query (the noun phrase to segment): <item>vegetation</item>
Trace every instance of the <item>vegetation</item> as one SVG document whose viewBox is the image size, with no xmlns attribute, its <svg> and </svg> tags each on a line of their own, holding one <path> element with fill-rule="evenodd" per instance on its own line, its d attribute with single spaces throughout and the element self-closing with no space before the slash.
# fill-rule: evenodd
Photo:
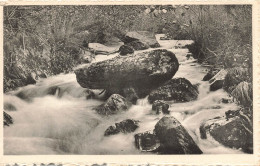
<svg viewBox="0 0 260 166">
<path fill-rule="evenodd" d="M 30 73 L 45 73 L 49 75 L 57 74 L 71 71 L 73 67 L 81 62 L 81 56 L 90 42 L 107 43 L 113 37 L 121 38 L 127 31 L 139 31 L 143 30 L 155 33 L 165 33 L 169 38 L 180 39 L 189 39 L 194 40 L 194 44 L 190 45 L 189 48 L 195 58 L 204 63 L 210 64 L 215 68 L 222 68 L 241 67 L 247 69 L 249 79 L 243 80 L 248 82 L 252 81 L 252 7 L 249 5 L 194 5 L 190 6 L 186 5 L 151 5 L 119 6 L 116 5 L 112 6 L 4 6 L 4 90 L 8 91 L 27 84 Z"/>
</svg>

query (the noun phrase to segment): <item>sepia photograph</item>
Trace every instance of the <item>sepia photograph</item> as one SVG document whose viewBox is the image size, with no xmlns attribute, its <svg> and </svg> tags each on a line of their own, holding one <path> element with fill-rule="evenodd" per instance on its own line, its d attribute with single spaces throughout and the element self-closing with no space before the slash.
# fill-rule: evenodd
<svg viewBox="0 0 260 166">
<path fill-rule="evenodd" d="M 254 134 L 253 85 L 252 4 L 237 4 L 207 5 L 162 3 L 164 4 L 122 5 L 9 5 L 3 7 L 3 156 L 13 155 L 169 155 L 254 154 Z"/>
</svg>

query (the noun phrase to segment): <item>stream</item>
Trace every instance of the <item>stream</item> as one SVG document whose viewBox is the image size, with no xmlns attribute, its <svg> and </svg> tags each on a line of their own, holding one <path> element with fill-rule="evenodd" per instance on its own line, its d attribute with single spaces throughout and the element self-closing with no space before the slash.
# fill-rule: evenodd
<svg viewBox="0 0 260 166">
<path fill-rule="evenodd" d="M 4 155 L 11 155 L 46 154 L 94 154 L 98 155 L 103 154 L 153 154 L 141 152 L 134 146 L 134 134 L 153 130 L 155 125 L 163 115 L 156 115 L 151 111 L 152 105 L 148 103 L 147 98 L 139 99 L 136 105 L 134 105 L 127 111 L 119 114 L 106 117 L 102 117 L 92 109 L 104 102 L 92 99 L 86 100 L 85 95 L 85 89 L 78 84 L 74 73 L 68 74 L 61 74 L 44 79 L 40 79 L 35 85 L 30 85 L 22 87 L 15 91 L 4 94 L 4 102 L 13 104 L 17 110 L 6 112 L 12 116 L 14 123 L 8 127 L 4 127 Z M 197 100 L 184 103 L 171 103 L 169 110 L 171 115 L 178 119 L 187 130 L 204 154 L 215 154 L 242 153 L 241 151 L 225 147 L 220 144 L 210 137 L 203 139 L 200 138 L 199 127 L 201 123 L 211 118 L 218 116 L 224 116 L 225 112 L 230 109 L 235 109 L 238 107 L 233 103 L 226 104 L 219 102 L 222 98 L 228 98 L 228 94 L 222 89 L 212 92 L 209 91 L 209 82 L 200 81 L 207 72 L 207 68 L 200 65 L 192 58 L 187 58 L 188 49 L 182 47 L 193 41 L 159 40 L 162 35 L 156 35 L 158 41 L 162 47 L 156 49 L 165 49 L 174 52 L 180 64 L 179 69 L 173 78 L 183 77 L 189 80 L 193 84 L 199 84 L 199 96 Z M 112 135 L 107 137 L 104 136 L 104 132 L 109 126 L 129 118 L 140 121 L 140 127 L 132 133 Z M 103 55 L 96 55 L 95 62 L 118 56 L 118 53 L 109 56 Z M 48 88 L 59 86 L 61 93 L 56 92 L 56 95 L 48 95 Z M 20 99 L 15 94 L 21 92 L 30 98 L 30 101 Z M 151 48 L 143 51 L 153 50 Z"/>
</svg>

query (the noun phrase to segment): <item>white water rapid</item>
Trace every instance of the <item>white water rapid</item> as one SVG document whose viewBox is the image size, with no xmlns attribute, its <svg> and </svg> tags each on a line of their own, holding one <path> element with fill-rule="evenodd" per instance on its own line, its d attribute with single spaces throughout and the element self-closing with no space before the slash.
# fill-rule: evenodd
<svg viewBox="0 0 260 166">
<path fill-rule="evenodd" d="M 9 155 L 46 154 L 145 154 L 136 149 L 134 143 L 134 134 L 154 129 L 155 123 L 164 115 L 153 115 L 151 110 L 152 106 L 148 103 L 147 98 L 139 99 L 137 105 L 132 106 L 128 111 L 120 114 L 107 117 L 100 117 L 92 108 L 101 104 L 102 102 L 98 100 L 86 100 L 85 96 L 85 89 L 80 87 L 76 80 L 75 73 L 70 74 L 62 74 L 39 80 L 36 85 L 30 85 L 4 95 L 4 102 L 13 104 L 17 110 L 8 112 L 13 118 L 14 123 L 8 127 L 4 127 L 4 154 Z M 225 111 L 236 108 L 236 104 L 224 104 L 218 102 L 223 98 L 228 97 L 227 93 L 222 90 L 210 92 L 208 83 L 201 81 L 206 72 L 206 68 L 197 63 L 193 58 L 187 59 L 186 57 L 188 50 L 184 48 L 177 48 L 174 46 L 182 46 L 193 41 L 158 40 L 163 49 L 167 49 L 175 53 L 179 61 L 180 65 L 179 69 L 174 77 L 184 77 L 192 82 L 192 84 L 199 84 L 199 98 L 195 101 L 184 103 L 172 103 L 169 108 L 170 114 L 177 118 L 189 132 L 204 154 L 214 154 L 243 153 L 238 150 L 228 148 L 221 145 L 212 138 L 204 140 L 200 139 L 199 128 L 200 124 L 205 120 L 219 116 L 223 116 Z M 140 126 L 135 132 L 127 134 L 120 134 L 104 137 L 104 132 L 109 126 L 128 118 L 141 121 Z M 48 95 L 47 88 L 58 86 L 61 93 L 53 95 Z M 30 101 L 22 100 L 13 94 L 23 91 L 23 93 L 30 97 Z M 99 61 L 116 56 L 117 54 L 109 56 L 101 55 L 96 56 L 96 61 Z M 159 38 L 163 35 L 156 35 Z"/>
</svg>

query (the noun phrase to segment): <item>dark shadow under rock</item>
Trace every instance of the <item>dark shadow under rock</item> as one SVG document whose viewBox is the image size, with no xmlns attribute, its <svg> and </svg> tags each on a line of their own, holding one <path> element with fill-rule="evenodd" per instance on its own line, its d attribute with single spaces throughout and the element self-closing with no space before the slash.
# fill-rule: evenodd
<svg viewBox="0 0 260 166">
<path fill-rule="evenodd" d="M 124 56 L 128 54 L 133 54 L 134 52 L 134 50 L 132 46 L 126 45 L 122 45 L 119 49 L 119 51 L 120 55 Z"/>
<path fill-rule="evenodd" d="M 198 95 L 198 91 L 196 87 L 190 83 L 190 81 L 184 78 L 175 78 L 170 80 L 165 83 L 160 87 L 154 90 L 149 94 L 148 99 L 150 103 L 152 103 L 156 100 L 161 100 L 179 102 L 188 102 L 197 99 Z"/>
</svg>

